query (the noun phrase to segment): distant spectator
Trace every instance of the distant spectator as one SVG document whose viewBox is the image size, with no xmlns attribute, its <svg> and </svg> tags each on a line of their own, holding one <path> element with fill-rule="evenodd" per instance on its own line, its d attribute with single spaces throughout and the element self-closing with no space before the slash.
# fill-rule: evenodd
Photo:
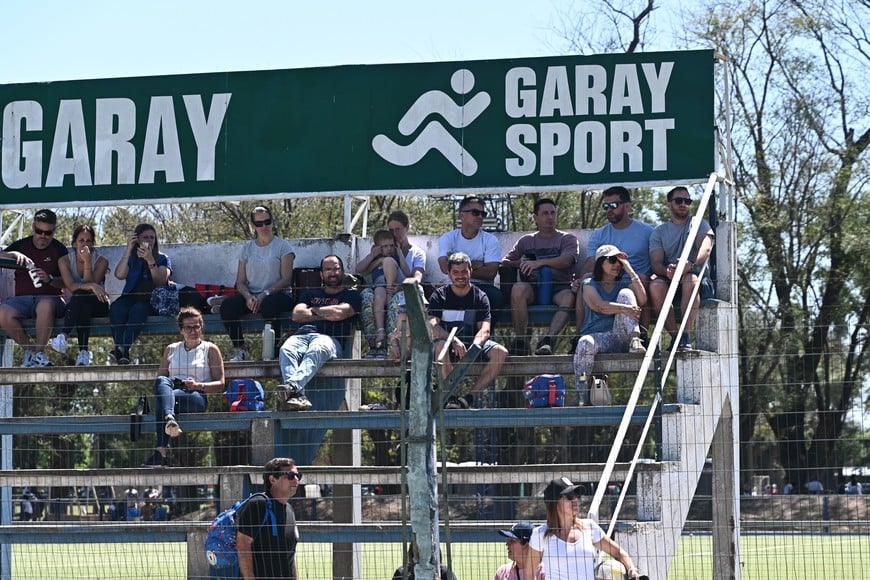
<svg viewBox="0 0 870 580">
<path fill-rule="evenodd" d="M 130 364 L 130 348 L 142 330 L 148 317 L 157 313 L 150 303 L 151 295 L 155 287 L 168 285 L 172 270 L 171 262 L 165 254 L 160 253 L 156 229 L 150 224 L 143 223 L 136 226 L 133 233 L 128 237 L 126 248 L 114 271 L 115 278 L 126 281 L 122 293 L 110 306 L 109 315 L 115 346 L 110 356 L 118 364 Z"/>
<path fill-rule="evenodd" d="M 55 318 L 65 314 L 65 304 L 61 298 L 62 287 L 72 281 L 67 248 L 54 238 L 57 220 L 56 214 L 46 208 L 34 213 L 32 235 L 14 242 L 0 253 L 0 257 L 13 259 L 21 266 L 26 266 L 41 282 L 37 288 L 28 270 L 16 270 L 14 274 L 15 286 L 15 295 L 5 299 L 0 307 L 0 327 L 17 343 L 24 349 L 22 367 L 44 367 L 52 364 L 44 351 L 51 335 Z M 35 318 L 35 340 L 31 338 L 22 326 L 22 319 Z"/>
<path fill-rule="evenodd" d="M 33 495 L 28 488 L 24 488 L 21 498 L 20 515 L 21 521 L 32 521 L 34 512 L 32 500 L 33 499 Z"/>
<path fill-rule="evenodd" d="M 461 251 L 471 258 L 474 277 L 471 282 L 485 293 L 489 299 L 491 311 L 499 314 L 504 304 L 504 297 L 500 289 L 494 286 L 494 282 L 502 257 L 498 239 L 492 234 L 482 230 L 483 222 L 487 215 L 483 201 L 477 196 L 463 198 L 459 206 L 460 228 L 448 232 L 439 238 L 439 256 L 438 261 L 441 272 L 449 277 L 448 256 Z"/>
<path fill-rule="evenodd" d="M 73 284 L 65 289 L 67 300 L 67 307 L 63 327 L 58 335 L 48 343 L 52 348 L 61 353 L 66 353 L 68 346 L 68 337 L 75 326 L 77 334 L 79 353 L 75 362 L 75 366 L 89 366 L 92 362 L 92 356 L 89 350 L 89 341 L 93 317 L 107 317 L 109 312 L 109 297 L 104 287 L 105 280 L 109 267 L 108 260 L 94 249 L 96 236 L 93 228 L 86 224 L 77 225 L 73 233 L 71 246 L 69 250 L 69 259 Z"/>
<path fill-rule="evenodd" d="M 243 244 L 239 252 L 235 286 L 238 294 L 224 299 L 220 307 L 220 316 L 236 351 L 227 362 L 242 362 L 250 359 L 250 352 L 245 346 L 241 322 L 241 317 L 249 313 L 259 314 L 272 325 L 275 333 L 276 352 L 282 335 L 282 320 L 294 305 L 291 286 L 295 254 L 289 241 L 274 235 L 274 222 L 271 210 L 260 205 L 252 210 L 249 217 L 255 236 Z"/>
<path fill-rule="evenodd" d="M 846 494 L 853 495 L 863 495 L 863 488 L 861 483 L 857 479 L 857 474 L 852 474 L 850 479 L 845 488 Z"/>
<path fill-rule="evenodd" d="M 822 483 L 816 479 L 815 479 L 806 483 L 804 486 L 808 493 L 816 495 L 824 493 L 825 489 Z"/>
<path fill-rule="evenodd" d="M 792 495 L 794 492 L 794 486 L 787 476 L 783 481 L 782 495 Z"/>
</svg>

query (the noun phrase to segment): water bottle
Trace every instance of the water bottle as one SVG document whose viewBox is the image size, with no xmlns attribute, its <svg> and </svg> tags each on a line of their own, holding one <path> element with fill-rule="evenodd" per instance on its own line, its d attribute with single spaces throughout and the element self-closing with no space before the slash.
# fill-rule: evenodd
<svg viewBox="0 0 870 580">
<path fill-rule="evenodd" d="M 551 305 L 553 296 L 552 281 L 552 268 L 545 266 L 538 269 L 538 281 L 537 304 L 540 305 Z"/>
<path fill-rule="evenodd" d="M 263 339 L 262 352 L 262 360 L 274 360 L 275 337 L 275 333 L 270 323 L 266 323 L 263 330 L 262 341 Z"/>
</svg>

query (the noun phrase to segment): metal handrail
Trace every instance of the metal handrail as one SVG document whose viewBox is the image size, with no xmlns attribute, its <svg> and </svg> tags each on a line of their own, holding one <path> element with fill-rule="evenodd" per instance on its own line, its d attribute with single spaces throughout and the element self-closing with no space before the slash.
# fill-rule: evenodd
<svg viewBox="0 0 870 580">
<path fill-rule="evenodd" d="M 599 510 L 612 475 L 633 415 L 638 403 L 646 376 L 655 356 L 655 349 L 649 348 L 645 354 L 625 409 L 608 457 L 592 499 L 587 516 L 597 522 L 599 518 Z M 700 227 L 701 219 L 709 203 L 715 184 L 720 180 L 720 176 L 714 172 L 709 177 L 700 200 L 696 214 L 692 220 L 688 236 L 676 266 L 676 271 L 667 292 L 663 306 L 653 331 L 649 338 L 649 345 L 659 344 L 664 330 L 665 321 L 670 311 L 681 278 L 686 269 L 688 258 Z M 612 536 L 613 529 L 645 439 L 655 416 L 655 411 L 661 403 L 661 394 L 657 392 L 645 423 L 616 506 L 613 511 L 613 516 L 606 532 L 608 537 Z M 677 341 L 681 336 L 685 327 L 686 315 L 678 330 Z M 669 363 L 662 375 L 662 386 L 666 378 L 670 367 Z M 693 290 L 693 299 L 700 287 L 700 282 Z M 672 349 L 670 360 L 674 359 L 675 349 Z"/>
</svg>

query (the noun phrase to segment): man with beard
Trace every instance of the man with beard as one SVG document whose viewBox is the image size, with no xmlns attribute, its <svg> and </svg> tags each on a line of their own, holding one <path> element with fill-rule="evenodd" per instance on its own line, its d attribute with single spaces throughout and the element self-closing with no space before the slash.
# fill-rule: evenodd
<svg viewBox="0 0 870 580">
<path fill-rule="evenodd" d="M 596 250 L 603 245 L 614 245 L 626 254 L 634 272 L 639 276 L 648 295 L 651 269 L 649 241 L 653 231 L 653 226 L 631 217 L 632 204 L 630 191 L 622 186 L 612 186 L 602 193 L 602 209 L 605 213 L 608 223 L 592 232 L 587 247 L 587 257 L 580 277 L 572 284 L 572 289 L 576 294 L 576 311 L 578 327 L 583 324 L 585 314 L 581 288 L 583 280 L 592 276 L 596 258 Z M 640 321 L 642 329 L 648 328 L 650 320 L 649 308 L 643 308 Z"/>
<path fill-rule="evenodd" d="M 52 364 L 44 351 L 50 337 L 55 319 L 64 315 L 66 307 L 60 295 L 65 284 L 73 283 L 70 263 L 67 248 L 54 237 L 57 224 L 57 215 L 49 209 L 41 209 L 35 213 L 32 226 L 34 234 L 13 243 L 0 253 L 0 257 L 15 260 L 19 266 L 27 266 L 42 283 L 36 288 L 28 270 L 15 270 L 15 295 L 6 299 L 0 307 L 0 327 L 24 349 L 22 367 L 44 367 Z M 21 321 L 26 318 L 35 318 L 35 341 L 25 332 Z"/>
<path fill-rule="evenodd" d="M 321 279 L 324 286 L 303 293 L 292 313 L 292 319 L 301 326 L 282 346 L 279 353 L 279 365 L 282 376 L 282 383 L 277 390 L 279 405 L 282 409 L 292 411 L 309 409 L 312 405 L 305 393 L 305 386 L 312 380 L 319 369 L 329 360 L 342 356 L 342 339 L 350 336 L 353 330 L 352 318 L 361 310 L 361 298 L 359 292 L 344 287 L 344 266 L 341 258 L 330 254 L 321 261 Z"/>
<path fill-rule="evenodd" d="M 692 200 L 686 187 L 678 186 L 667 192 L 667 205 L 671 216 L 670 220 L 656 227 L 649 241 L 649 253 L 652 272 L 656 276 L 649 284 L 649 294 L 653 306 L 657 312 L 661 312 L 670 283 L 676 273 L 677 263 L 687 239 L 692 223 L 691 208 Z M 700 274 L 714 247 L 714 233 L 709 223 L 702 218 L 688 258 L 688 262 L 680 280 L 680 286 L 674 300 L 679 300 L 682 317 L 687 319 L 684 331 L 677 344 L 671 344 L 679 350 L 693 350 L 690 332 L 694 331 L 698 308 L 701 300 L 712 298 L 716 290 L 707 270 L 701 279 Z M 670 309 L 664 326 L 674 340 L 678 326 L 674 309 Z M 693 288 L 700 283 L 701 287 L 693 302 L 689 302 Z"/>
<path fill-rule="evenodd" d="M 478 344 L 482 349 L 481 356 L 488 362 L 478 377 L 472 389 L 473 394 L 480 392 L 495 380 L 508 355 L 507 348 L 490 339 L 491 315 L 488 296 L 481 289 L 471 283 L 472 271 L 472 262 L 467 254 L 458 252 L 448 256 L 447 267 L 450 283 L 435 290 L 429 299 L 428 313 L 429 323 L 433 330 L 435 352 L 438 353 L 442 350 L 450 332 L 454 327 L 458 328 L 450 346 L 453 357 L 443 361 L 442 370 L 444 377 L 452 371 L 452 361 L 463 359 L 472 344 Z"/>
</svg>

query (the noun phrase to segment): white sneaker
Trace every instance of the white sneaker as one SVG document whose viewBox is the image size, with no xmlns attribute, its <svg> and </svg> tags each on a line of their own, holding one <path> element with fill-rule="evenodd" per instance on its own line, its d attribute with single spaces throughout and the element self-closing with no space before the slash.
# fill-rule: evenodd
<svg viewBox="0 0 870 580">
<path fill-rule="evenodd" d="M 68 351 L 68 343 L 66 337 L 64 333 L 60 333 L 54 338 L 48 341 L 49 346 L 59 353 L 64 354 Z"/>
<path fill-rule="evenodd" d="M 646 354 L 646 349 L 643 345 L 642 340 L 638 337 L 634 337 L 630 339 L 629 348 L 629 354 Z"/>
<path fill-rule="evenodd" d="M 23 359 L 21 367 L 24 368 L 28 368 L 32 366 L 33 350 L 25 350 L 23 354 Z"/>
<path fill-rule="evenodd" d="M 241 362 L 245 361 L 250 360 L 250 352 L 246 349 L 238 349 L 234 354 L 227 362 Z"/>
<path fill-rule="evenodd" d="M 44 352 L 38 352 L 34 353 L 30 361 L 30 367 L 41 367 L 52 366 L 52 362 L 50 360 L 45 354 Z"/>
<path fill-rule="evenodd" d="M 183 432 L 173 415 L 166 415 L 165 420 L 165 425 L 164 430 L 165 434 L 171 437 L 177 437 Z"/>
<path fill-rule="evenodd" d="M 80 350 L 75 363 L 75 366 L 90 366 L 92 363 L 92 356 L 89 350 Z"/>
</svg>

